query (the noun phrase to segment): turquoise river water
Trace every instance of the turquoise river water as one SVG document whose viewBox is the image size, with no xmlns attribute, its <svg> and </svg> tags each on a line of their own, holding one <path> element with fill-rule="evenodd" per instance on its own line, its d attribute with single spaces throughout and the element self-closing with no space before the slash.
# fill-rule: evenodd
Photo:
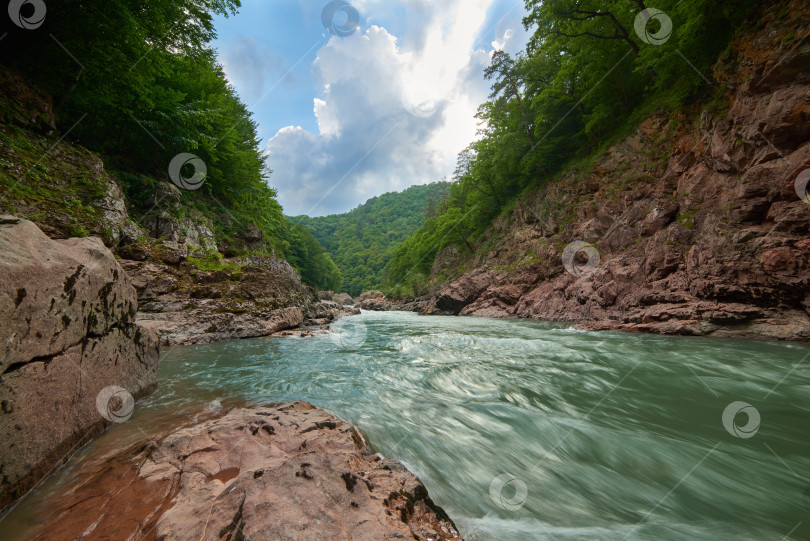
<svg viewBox="0 0 810 541">
<path fill-rule="evenodd" d="M 579 331 L 563 324 L 368 312 L 345 320 L 338 334 L 308 338 L 270 338 L 166 349 L 161 356 L 159 391 L 139 403 L 130 421 L 113 427 L 75 456 L 68 465 L 29 496 L 0 522 L 0 534 L 13 531 L 22 538 L 85 455 L 118 441 L 137 439 L 167 413 L 192 412 L 233 400 L 254 402 L 306 400 L 358 426 L 378 453 L 400 460 L 424 482 L 434 500 L 446 510 L 467 540 L 810 540 L 810 349 L 806 345 Z"/>
</svg>

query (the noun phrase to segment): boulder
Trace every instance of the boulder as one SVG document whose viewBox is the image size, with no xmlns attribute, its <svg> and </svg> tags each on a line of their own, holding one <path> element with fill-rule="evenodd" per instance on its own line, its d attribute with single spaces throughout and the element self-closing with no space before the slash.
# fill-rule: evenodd
<svg viewBox="0 0 810 541">
<path fill-rule="evenodd" d="M 381 291 L 377 290 L 367 291 L 362 293 L 357 297 L 356 301 L 361 302 L 368 299 L 384 299 L 385 297 Z"/>
<path fill-rule="evenodd" d="M 335 294 L 331 291 L 318 291 L 317 294 L 318 299 L 324 301 L 331 301 L 335 300 L 333 298 Z"/>
<path fill-rule="evenodd" d="M 42 531 L 59 532 L 64 539 L 81 538 L 84 532 L 92 531 L 94 537 L 106 539 L 130 539 L 149 531 L 152 538 L 179 541 L 213 541 L 223 539 L 354 539 L 358 540 L 405 539 L 460 540 L 461 536 L 446 513 L 431 500 L 423 484 L 400 463 L 371 453 L 357 429 L 303 401 L 290 404 L 232 408 L 220 413 L 203 413 L 191 424 L 112 456 L 103 457 L 92 467 L 84 467 L 72 474 L 71 489 L 60 494 L 42 526 Z"/>
<path fill-rule="evenodd" d="M 155 334 L 135 324 L 137 302 L 136 291 L 112 254 L 98 238 L 51 240 L 31 222 L 3 215 L 0 224 L 0 322 L 0 446 L 0 509 L 12 503 L 92 437 L 100 433 L 107 424 L 130 405 L 130 401 L 154 391 L 157 384 L 158 342 Z"/>
<path fill-rule="evenodd" d="M 337 293 L 333 295 L 332 300 L 344 306 L 348 306 L 354 304 L 352 297 L 347 293 Z"/>
<path fill-rule="evenodd" d="M 475 300 L 489 287 L 492 282 L 492 278 L 486 269 L 480 269 L 476 272 L 468 273 L 449 285 L 439 292 L 436 301 L 436 307 L 442 311 L 457 314 L 466 306 Z"/>
<path fill-rule="evenodd" d="M 316 297 L 310 288 L 303 286 L 298 272 L 284 260 L 268 255 L 255 254 L 225 261 L 230 266 L 225 270 L 203 271 L 195 269 L 187 262 L 173 262 L 162 256 L 168 251 L 159 252 L 162 260 L 145 262 L 122 258 L 120 263 L 132 279 L 139 296 L 138 323 L 159 332 L 162 343 L 168 345 L 204 343 L 245 338 L 260 337 L 295 328 L 304 322 L 306 313 Z"/>
<path fill-rule="evenodd" d="M 305 323 L 311 325 L 325 325 L 340 317 L 341 313 L 341 306 L 334 302 L 330 301 L 320 301 L 312 304 L 307 309 L 305 317 Z"/>
<path fill-rule="evenodd" d="M 391 301 L 384 299 L 371 298 L 360 301 L 359 306 L 362 310 L 377 311 L 389 311 L 393 309 Z"/>
<path fill-rule="evenodd" d="M 175 185 L 168 182 L 157 182 L 152 193 L 146 202 L 147 208 L 152 208 L 157 207 L 166 208 L 179 203 L 182 197 L 182 192 Z"/>
</svg>

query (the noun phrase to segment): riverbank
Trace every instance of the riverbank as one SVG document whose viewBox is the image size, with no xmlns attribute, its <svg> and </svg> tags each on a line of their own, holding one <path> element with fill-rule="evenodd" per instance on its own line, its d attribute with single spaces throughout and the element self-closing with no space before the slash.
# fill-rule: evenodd
<svg viewBox="0 0 810 541">
<path fill-rule="evenodd" d="M 0 330 L 3 355 L 0 364 L 0 463 L 0 509 L 6 508 L 64 463 L 75 451 L 114 423 L 128 420 L 138 400 L 156 391 L 159 344 L 199 343 L 269 335 L 296 328 L 300 337 L 312 335 L 307 326 L 325 326 L 348 310 L 334 302 L 319 299 L 311 289 L 302 286 L 299 275 L 287 263 L 272 257 L 254 256 L 229 270 L 200 272 L 182 261 L 174 266 L 157 261 L 139 262 L 117 259 L 99 238 L 51 239 L 32 222 L 5 214 L 0 217 L 0 251 L 4 256 L 0 265 L 0 315 L 5 323 Z"/>
<path fill-rule="evenodd" d="M 446 513 L 432 502 L 423 484 L 397 461 L 373 455 L 356 428 L 304 402 L 246 406 L 229 405 L 220 411 L 204 410 L 175 420 L 173 427 L 161 434 L 153 433 L 126 447 L 114 446 L 110 454 L 86 457 L 80 470 L 70 474 L 70 486 L 58 492 L 35 531 L 24 532 L 25 539 L 68 540 L 78 538 L 203 540 L 234 539 L 380 539 L 399 538 L 457 540 L 462 539 Z"/>
<path fill-rule="evenodd" d="M 312 327 L 324 327 L 343 316 L 358 313 L 354 308 L 325 298 L 319 298 L 314 290 L 302 285 L 300 276 L 287 262 L 269 255 L 253 255 L 228 259 L 229 267 L 221 270 L 199 270 L 188 264 L 171 265 L 157 261 L 141 261 L 120 259 L 119 263 L 131 278 L 138 293 L 138 310 L 136 322 L 159 333 L 162 346 L 170 346 L 184 344 L 205 343 L 265 336 L 292 330 L 300 331 Z"/>
<path fill-rule="evenodd" d="M 303 400 L 356 427 L 374 453 L 400 461 L 424 484 L 433 502 L 446 511 L 465 540 L 590 538 L 596 541 L 683 541 L 748 541 L 783 538 L 801 521 L 789 539 L 808 539 L 804 493 L 810 471 L 804 450 L 810 442 L 802 421 L 810 382 L 805 344 L 572 330 L 571 325 L 516 319 L 464 318 L 368 311 L 350 319 L 357 339 L 341 340 L 334 334 L 302 339 L 261 338 L 166 348 L 159 367 L 160 388 L 137 404 L 130 421 L 113 425 L 0 522 L 0 529 L 19 527 L 21 532 L 33 531 L 54 509 L 83 470 L 151 438 L 158 442 L 181 426 L 197 425 L 232 408 Z M 758 432 L 740 437 L 724 424 L 724 412 L 735 400 L 751 404 L 761 416 Z M 738 427 L 748 424 L 745 415 L 737 416 Z M 340 479 L 338 496 L 348 492 Z M 124 489 L 129 477 L 113 487 Z M 255 438 L 267 441 L 261 429 Z"/>
</svg>

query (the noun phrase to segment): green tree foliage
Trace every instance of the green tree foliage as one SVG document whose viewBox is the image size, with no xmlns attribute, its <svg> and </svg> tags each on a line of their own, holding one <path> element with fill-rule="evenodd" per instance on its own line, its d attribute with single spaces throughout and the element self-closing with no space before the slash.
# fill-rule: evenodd
<svg viewBox="0 0 810 541">
<path fill-rule="evenodd" d="M 289 245 L 286 251 L 288 261 L 294 266 L 298 268 L 304 282 L 322 290 L 336 290 L 340 288 L 341 282 L 341 273 L 324 248 L 307 228 L 294 222 L 288 222 L 288 231 L 286 235 Z"/>
<path fill-rule="evenodd" d="M 308 229 L 325 248 L 339 269 L 343 280 L 341 289 L 355 296 L 363 291 L 381 288 L 383 269 L 393 255 L 395 248 L 418 229 L 424 223 L 426 215 L 435 214 L 442 204 L 449 187 L 448 182 L 439 182 L 434 184 L 414 186 L 400 193 L 387 193 L 371 199 L 348 213 L 315 218 L 300 216 L 292 219 Z"/>
<path fill-rule="evenodd" d="M 395 295 L 406 296 L 421 293 L 438 252 L 449 245 L 455 245 L 462 254 L 472 255 L 477 248 L 477 240 L 496 216 L 509 209 L 522 191 L 539 187 L 573 159 L 589 156 L 639 120 L 638 113 L 656 108 L 665 110 L 706 96 L 714 62 L 759 2 L 752 0 L 659 0 L 654 7 L 641 0 L 525 0 L 527 14 L 523 23 L 533 34 L 525 51 L 514 58 L 504 52 L 495 52 L 484 74 L 492 83 L 491 99 L 480 106 L 477 116 L 482 126 L 479 139 L 461 154 L 448 198 L 412 237 L 397 248 L 385 271 L 384 288 Z M 665 13 L 666 17 L 656 17 L 653 7 Z M 642 22 L 640 36 L 636 26 L 638 16 Z M 654 45 L 650 36 L 663 42 Z M 667 16 L 673 29 L 668 33 Z"/>
<path fill-rule="evenodd" d="M 42 27 L 34 31 L 10 27 L 0 52 L 0 61 L 27 76 L 53 95 L 59 129 L 67 136 L 102 154 L 109 168 L 122 172 L 119 176 L 135 212 L 150 210 L 141 206 L 151 190 L 151 183 L 143 185 L 142 178 L 167 179 L 169 161 L 180 152 L 194 153 L 206 163 L 206 182 L 198 192 L 185 192 L 183 200 L 212 214 L 219 232 L 228 237 L 254 222 L 268 241 L 297 267 L 309 284 L 333 286 L 338 278 L 328 255 L 314 246 L 312 236 L 286 222 L 274 191 L 268 184 L 269 172 L 257 133 L 257 125 L 226 79 L 209 44 L 214 37 L 213 16 L 235 14 L 241 0 L 63 0 L 47 3 L 47 17 Z"/>
</svg>

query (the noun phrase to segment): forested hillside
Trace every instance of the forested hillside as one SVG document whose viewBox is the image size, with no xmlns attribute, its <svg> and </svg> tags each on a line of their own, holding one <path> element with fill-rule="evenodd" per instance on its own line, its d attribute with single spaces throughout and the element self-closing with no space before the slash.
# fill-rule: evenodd
<svg viewBox="0 0 810 541">
<path fill-rule="evenodd" d="M 193 222 L 210 224 L 221 252 L 236 253 L 249 250 L 241 239 L 251 239 L 250 250 L 274 252 L 292 261 L 310 284 L 329 288 L 337 278 L 335 267 L 309 234 L 285 220 L 274 190 L 268 184 L 270 174 L 251 114 L 227 81 L 209 42 L 214 38 L 213 15 L 233 15 L 240 5 L 240 0 L 194 0 L 137 2 L 128 0 L 66 0 L 47 4 L 47 17 L 40 28 L 27 29 L 7 24 L 0 60 L 12 73 L 3 76 L 6 84 L 20 73 L 31 85 L 30 97 L 42 101 L 41 111 L 53 111 L 56 119 L 26 119 L 25 104 L 4 99 L 2 118 L 7 123 L 36 126 L 38 134 L 20 132 L 18 128 L 4 131 L 3 141 L 13 156 L 0 171 L 3 193 L 0 204 L 7 212 L 22 212 L 21 203 L 39 211 L 50 202 L 76 201 L 76 205 L 57 205 L 73 214 L 72 236 L 86 234 L 97 208 L 77 195 L 92 174 L 78 174 L 72 179 L 54 179 L 39 148 L 57 147 L 38 135 L 80 144 L 103 158 L 104 167 L 123 188 L 130 216 L 143 225 L 148 215 L 166 211 L 179 221 L 193 212 Z M 158 182 L 169 180 L 170 163 L 182 154 L 176 175 L 203 185 L 183 191 L 179 205 L 169 206 L 154 197 Z M 104 193 L 101 184 L 89 190 Z M 217 259 L 214 252 L 199 257 Z"/>
<path fill-rule="evenodd" d="M 407 297 L 423 293 L 437 254 L 451 246 L 469 259 L 479 248 L 479 240 L 496 217 L 509 213 L 520 193 L 536 190 L 567 168 L 592 165 L 595 157 L 635 129 L 639 122 L 654 112 L 674 113 L 723 95 L 724 88 L 709 82 L 717 59 L 730 51 L 730 42 L 759 1 L 660 0 L 653 9 L 641 0 L 623 0 L 607 3 L 595 0 L 526 0 L 528 12 L 523 25 L 534 34 L 525 51 L 515 57 L 497 51 L 484 75 L 493 82 L 491 98 L 479 108 L 478 117 L 483 123 L 483 136 L 460 155 L 449 197 L 417 233 L 399 248 L 386 271 L 385 289 L 396 296 Z M 785 17 L 788 6 L 771 7 L 777 17 Z"/>
<path fill-rule="evenodd" d="M 446 181 L 431 184 L 414 186 L 402 192 L 385 194 L 371 199 L 348 213 L 319 217 L 298 216 L 292 220 L 310 231 L 326 250 L 337 266 L 342 277 L 342 290 L 355 295 L 367 290 L 377 289 L 381 286 L 383 269 L 391 258 L 396 247 L 421 227 L 427 217 L 434 216 L 446 197 L 450 186 Z"/>
</svg>

